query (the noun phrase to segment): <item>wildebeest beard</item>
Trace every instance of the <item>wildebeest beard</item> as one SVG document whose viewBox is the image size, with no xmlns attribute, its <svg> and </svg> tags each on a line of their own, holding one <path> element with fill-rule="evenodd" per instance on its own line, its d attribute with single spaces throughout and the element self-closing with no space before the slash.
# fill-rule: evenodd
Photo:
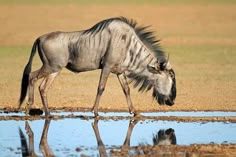
<svg viewBox="0 0 236 157">
<path fill-rule="evenodd" d="M 172 85 L 170 95 L 168 96 L 161 94 L 160 93 L 156 88 L 153 88 L 153 92 L 152 94 L 154 100 L 155 98 L 157 102 L 161 105 L 165 105 L 165 104 L 170 106 L 174 105 L 174 101 L 176 97 L 176 82 L 175 78 L 172 78 Z"/>
<path fill-rule="evenodd" d="M 138 75 L 134 73 L 132 73 L 127 76 L 130 80 L 131 79 L 130 83 L 133 83 L 134 87 L 135 88 L 139 87 L 138 91 L 141 92 L 146 92 L 153 88 L 153 91 L 152 96 L 154 100 L 155 98 L 157 102 L 161 105 L 170 105 L 170 106 L 174 104 L 173 99 L 175 99 L 175 93 L 176 95 L 175 88 L 175 77 L 173 80 L 173 84 L 171 90 L 171 94 L 170 96 L 166 96 L 160 93 L 154 86 L 154 84 L 152 80 L 149 80 L 147 76 Z"/>
<path fill-rule="evenodd" d="M 147 76 L 138 75 L 134 73 L 130 73 L 127 77 L 132 80 L 129 82 L 131 83 L 135 83 L 133 84 L 134 88 L 135 88 L 139 87 L 138 91 L 140 92 L 144 92 L 144 91 L 146 92 L 150 90 L 153 86 L 153 81 L 149 80 Z"/>
<path fill-rule="evenodd" d="M 165 105 L 163 104 L 170 105 L 170 106 L 174 104 L 173 100 L 174 100 L 176 96 L 175 79 L 174 77 L 172 80 L 173 82 L 171 90 L 170 96 L 166 96 L 162 94 L 159 93 L 159 92 L 154 86 L 153 80 L 149 80 L 147 76 L 138 75 L 134 73 L 132 73 L 127 76 L 132 81 L 129 83 L 133 83 L 134 88 L 135 88 L 139 87 L 138 91 L 141 92 L 146 92 L 153 88 L 153 92 L 152 95 L 153 99 L 157 99 L 155 100 L 161 105 Z"/>
<path fill-rule="evenodd" d="M 164 105 L 165 103 L 166 98 L 167 100 L 166 96 L 163 95 L 158 92 L 158 89 L 157 91 L 154 87 L 153 90 L 152 96 L 154 100 L 155 98 L 156 100 L 160 105 Z"/>
</svg>

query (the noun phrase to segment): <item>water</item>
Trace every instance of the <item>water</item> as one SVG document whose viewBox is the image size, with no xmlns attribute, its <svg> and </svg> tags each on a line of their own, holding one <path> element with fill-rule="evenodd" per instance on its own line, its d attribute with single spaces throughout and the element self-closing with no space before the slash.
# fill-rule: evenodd
<svg viewBox="0 0 236 157">
<path fill-rule="evenodd" d="M 231 143 L 236 144 L 236 138 L 235 134 L 236 130 L 236 123 L 214 122 L 178 122 L 174 121 L 152 120 L 149 119 L 140 121 L 132 121 L 128 119 L 116 120 L 101 120 L 97 121 L 93 119 L 87 120 L 76 118 L 77 119 L 70 118 L 57 120 L 50 120 L 18 121 L 12 120 L 4 121 L 0 121 L 0 152 L 1 156 L 22 156 L 22 145 L 20 139 L 24 139 L 29 149 L 29 137 L 25 128 L 27 122 L 34 135 L 34 150 L 37 155 L 43 156 L 42 152 L 39 147 L 41 137 L 45 126 L 45 128 L 49 127 L 47 134 L 47 143 L 48 145 L 47 150 L 51 150 L 51 153 L 57 156 L 79 156 L 84 155 L 95 156 L 99 155 L 98 143 L 99 137 L 100 137 L 107 154 L 112 150 L 121 149 L 121 147 L 124 143 L 128 132 L 131 132 L 130 137 L 130 146 L 147 145 L 153 145 L 153 138 L 159 130 L 172 128 L 175 132 L 176 140 L 178 145 L 203 144 L 207 144 L 214 143 L 218 144 L 227 143 Z M 21 130 L 24 135 L 20 137 L 20 130 Z"/>
<path fill-rule="evenodd" d="M 196 117 L 207 117 L 205 116 L 215 117 L 234 116 L 236 116 L 236 112 L 232 112 L 216 111 L 202 111 L 198 112 L 188 111 L 174 111 L 172 112 L 146 112 L 140 113 L 144 116 L 177 116 Z M 75 116 L 93 116 L 95 115 L 91 112 L 63 112 L 57 111 L 59 112 L 52 112 L 52 115 L 65 116 L 71 114 L 72 114 Z M 99 112 L 99 115 L 102 116 L 118 116 L 129 117 L 133 117 L 127 112 Z M 0 116 L 25 116 L 25 113 L 23 112 L 11 112 L 7 113 L 2 111 L 0 111 Z"/>
</svg>

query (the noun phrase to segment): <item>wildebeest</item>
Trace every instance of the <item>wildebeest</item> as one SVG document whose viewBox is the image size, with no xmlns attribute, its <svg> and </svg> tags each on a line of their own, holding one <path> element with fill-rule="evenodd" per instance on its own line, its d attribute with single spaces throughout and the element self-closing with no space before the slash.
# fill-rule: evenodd
<svg viewBox="0 0 236 157">
<path fill-rule="evenodd" d="M 163 129 L 159 130 L 157 134 L 155 135 L 153 135 L 153 144 L 156 145 L 175 145 L 176 143 L 176 137 L 174 131 L 174 129 L 170 128 L 166 130 Z"/>
<path fill-rule="evenodd" d="M 28 105 L 31 106 L 34 102 L 34 86 L 36 81 L 42 78 L 43 80 L 39 87 L 39 91 L 41 96 L 45 112 L 45 116 L 49 116 L 50 114 L 48 107 L 47 96 L 47 92 L 54 79 L 64 67 L 76 73 L 99 69 L 101 69 L 101 74 L 96 97 L 93 109 L 95 116 L 98 116 L 98 107 L 101 96 L 105 88 L 108 77 L 110 73 L 116 74 L 126 97 L 130 113 L 138 114 L 137 113 L 130 99 L 130 91 L 127 80 L 127 77 L 134 82 L 134 87 L 139 87 L 139 91 L 147 91 L 153 88 L 153 92 L 152 96 L 157 100 L 159 104 L 173 105 L 176 97 L 176 87 L 175 74 L 167 57 L 159 45 L 159 40 L 156 40 L 153 32 L 147 30 L 147 27 L 141 27 L 133 20 L 129 20 L 123 17 L 117 17 L 104 20 L 98 23 L 89 29 L 75 32 L 53 32 L 41 36 L 34 42 L 29 60 L 24 70 L 21 85 L 21 93 L 19 101 L 19 107 L 22 104 L 26 96 L 28 89 Z M 38 53 L 43 64 L 41 68 L 35 71 L 31 72 L 31 69 L 33 58 L 36 52 L 38 48 Z"/>
<path fill-rule="evenodd" d="M 174 129 L 170 128 L 166 130 L 162 129 L 161 129 L 152 137 L 153 142 L 151 145 L 146 143 L 141 143 L 138 145 L 138 149 L 133 149 L 134 147 L 130 146 L 130 143 L 132 135 L 133 130 L 135 126 L 138 122 L 137 120 L 130 120 L 125 138 L 120 150 L 116 148 L 115 147 L 115 151 L 110 151 L 109 155 L 106 150 L 107 150 L 104 144 L 100 135 L 98 124 L 98 119 L 95 119 L 93 124 L 92 125 L 95 135 L 99 152 L 99 156 L 101 157 L 112 156 L 119 156 L 118 154 L 114 155 L 111 153 L 116 153 L 116 151 L 120 153 L 123 154 L 120 156 L 159 156 L 159 154 L 161 154 L 160 156 L 171 153 L 171 152 L 160 149 L 146 149 L 149 148 L 154 148 L 156 145 L 161 146 L 176 145 L 177 143 Z"/>
</svg>

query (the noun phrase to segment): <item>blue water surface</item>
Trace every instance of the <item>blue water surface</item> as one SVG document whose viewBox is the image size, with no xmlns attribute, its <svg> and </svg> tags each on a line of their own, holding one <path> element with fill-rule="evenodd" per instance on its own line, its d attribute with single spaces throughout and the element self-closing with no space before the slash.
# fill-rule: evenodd
<svg viewBox="0 0 236 157">
<path fill-rule="evenodd" d="M 218 143 L 216 144 L 229 143 L 236 143 L 236 138 L 235 134 L 236 130 L 236 123 L 214 122 L 181 122 L 157 120 L 145 120 L 143 121 L 138 121 L 132 131 L 130 143 L 131 146 L 136 146 L 140 144 L 146 144 L 153 145 L 152 138 L 160 129 L 166 129 L 170 128 L 174 129 L 178 145 L 203 144 Z M 97 142 L 92 125 L 95 121 L 93 119 L 89 120 L 77 119 L 70 118 L 72 119 L 55 120 L 51 120 L 48 133 L 48 143 L 55 156 L 69 156 L 92 155 L 97 156 L 99 153 L 97 149 Z M 20 121 L 10 120 L 8 121 L 0 121 L 0 152 L 1 156 L 22 156 L 21 151 L 21 145 L 19 133 L 20 128 L 28 141 L 28 136 L 25 130 L 25 121 Z M 98 125 L 100 136 L 107 150 L 112 147 L 119 147 L 123 145 L 129 126 L 130 120 L 126 119 L 127 120 L 99 120 Z M 31 128 L 34 134 L 34 147 L 37 155 L 42 156 L 41 150 L 39 149 L 39 145 L 45 121 L 46 120 L 36 120 L 32 121 L 28 121 Z"/>
</svg>

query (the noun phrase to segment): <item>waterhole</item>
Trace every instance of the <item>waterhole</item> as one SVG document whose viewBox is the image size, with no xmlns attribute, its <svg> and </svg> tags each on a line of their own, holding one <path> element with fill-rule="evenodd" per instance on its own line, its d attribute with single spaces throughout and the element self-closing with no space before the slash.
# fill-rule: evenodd
<svg viewBox="0 0 236 157">
<path fill-rule="evenodd" d="M 131 118 L 121 119 L 104 119 L 98 120 L 91 118 L 92 119 L 76 118 L 66 118 L 57 120 L 49 119 L 27 120 L 0 120 L 0 152 L 1 156 L 21 156 L 33 153 L 39 156 L 45 156 L 45 152 L 57 156 L 80 156 L 84 155 L 91 156 L 96 156 L 102 153 L 107 154 L 126 148 L 124 147 L 137 148 L 140 146 L 167 145 L 182 145 L 205 144 L 236 144 L 236 138 L 235 134 L 236 130 L 236 123 L 230 122 L 203 122 L 199 121 L 195 122 L 168 121 L 155 119 L 149 119 L 135 120 Z M 183 116 L 185 112 L 170 112 L 169 115 L 179 116 L 178 115 Z M 13 114 L 21 115 L 23 113 L 3 113 L 2 111 L 1 116 L 9 116 Z M 76 115 L 90 116 L 91 113 L 84 113 L 76 112 L 72 113 Z M 225 112 L 218 112 L 224 115 L 235 115 L 235 112 L 223 113 Z M 138 150 L 129 151 L 131 154 L 142 150 L 136 149 Z M 99 115 L 106 115 L 111 116 L 112 113 L 103 113 Z M 118 115 L 129 116 L 124 113 L 115 113 Z M 207 114 L 193 112 L 190 116 L 194 116 L 193 113 L 206 115 Z M 217 113 L 213 113 L 208 112 L 212 116 L 217 116 Z M 158 115 L 164 113 L 145 113 L 150 114 Z M 57 114 L 71 114 L 62 112 Z"/>
</svg>

